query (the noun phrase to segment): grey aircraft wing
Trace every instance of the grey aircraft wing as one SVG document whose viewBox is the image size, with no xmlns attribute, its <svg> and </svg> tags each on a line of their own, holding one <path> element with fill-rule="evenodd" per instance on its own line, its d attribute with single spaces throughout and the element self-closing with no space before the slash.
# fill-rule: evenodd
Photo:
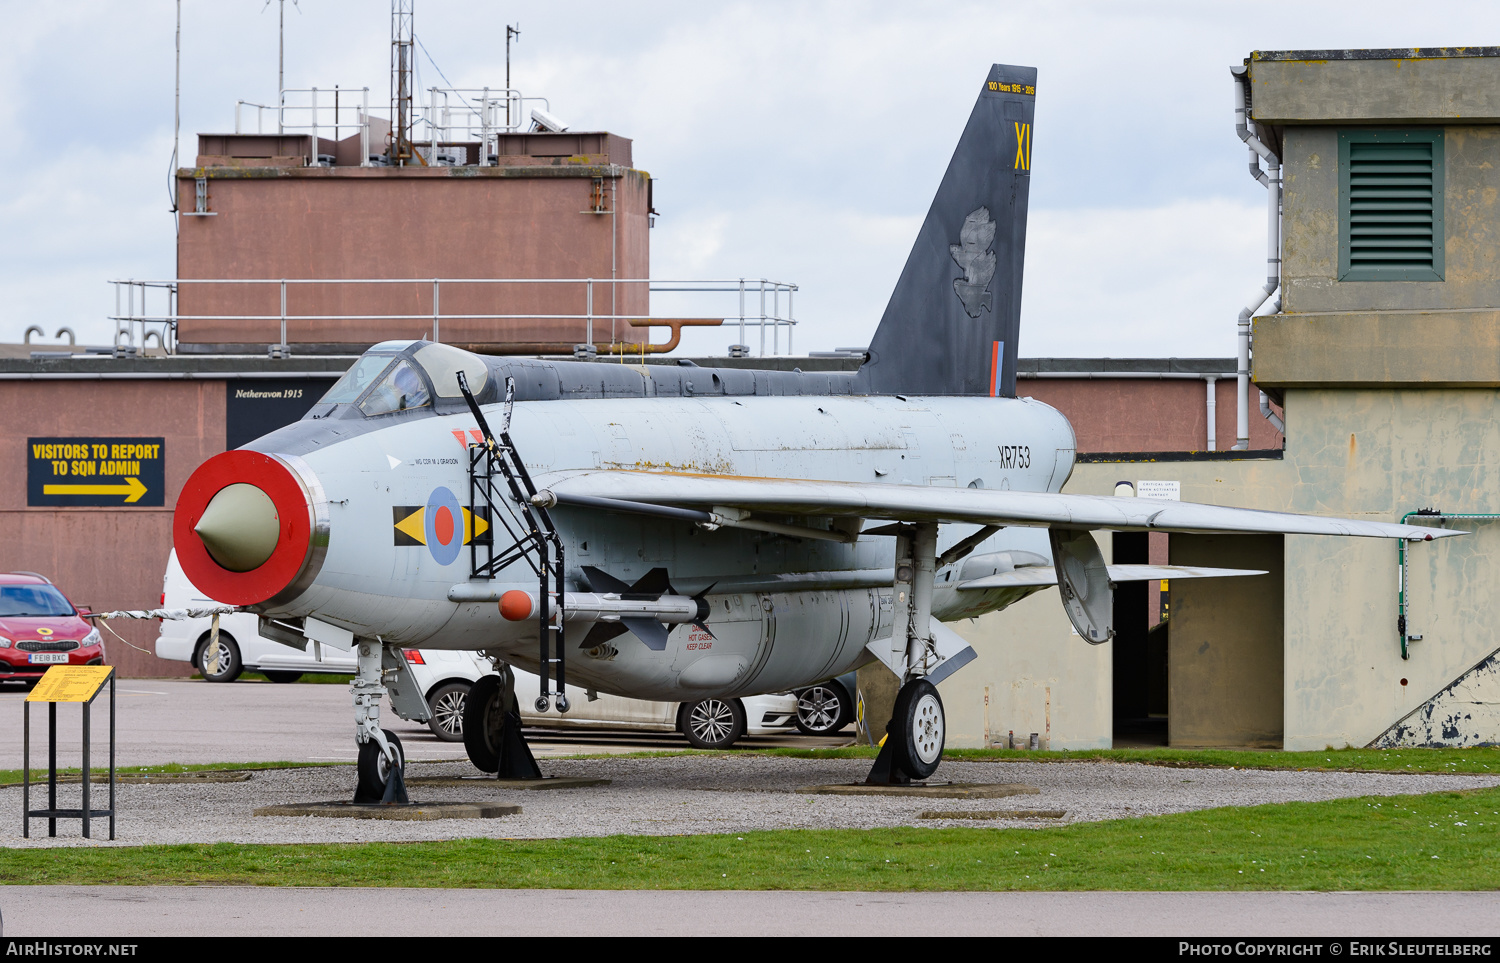
<svg viewBox="0 0 1500 963">
<path fill-rule="evenodd" d="M 743 513 L 865 518 L 905 522 L 933 522 L 1091 530 L 1256 534 L 1308 534 L 1426 540 L 1465 533 L 1453 530 L 1358 519 L 1296 514 L 1133 497 L 943 488 L 890 484 L 613 470 L 599 470 L 555 475 L 538 496 L 539 504 L 569 504 L 630 512 L 626 503 L 680 510 L 686 516 L 706 513 L 722 524 L 746 523 Z"/>
<path fill-rule="evenodd" d="M 1255 570 L 1165 565 L 1111 564 L 1106 566 L 1109 580 L 1114 583 L 1121 583 L 1162 579 L 1175 580 L 1194 578 L 1214 578 L 1261 575 L 1269 574 L 1264 570 Z M 1008 571 L 959 582 L 955 587 L 960 591 L 967 591 L 1034 586 L 1047 587 L 1058 583 L 1053 565 L 1029 565 Z"/>
</svg>

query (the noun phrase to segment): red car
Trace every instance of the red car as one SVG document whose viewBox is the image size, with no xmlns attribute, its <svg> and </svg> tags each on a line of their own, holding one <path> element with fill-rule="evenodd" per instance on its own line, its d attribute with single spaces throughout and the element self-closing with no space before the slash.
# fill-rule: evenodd
<svg viewBox="0 0 1500 963">
<path fill-rule="evenodd" d="M 0 683 L 10 681 L 21 682 L 31 688 L 53 664 L 91 665 L 104 663 L 105 653 L 101 634 L 82 618 L 70 601 L 47 578 L 31 573 L 0 573 Z"/>
</svg>

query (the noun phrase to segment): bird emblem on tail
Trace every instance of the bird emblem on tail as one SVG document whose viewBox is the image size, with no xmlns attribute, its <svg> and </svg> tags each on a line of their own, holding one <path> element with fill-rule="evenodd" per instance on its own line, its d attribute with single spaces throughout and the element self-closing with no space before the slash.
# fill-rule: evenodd
<svg viewBox="0 0 1500 963">
<path fill-rule="evenodd" d="M 953 259 L 964 272 L 964 277 L 953 279 L 953 287 L 969 317 L 978 318 L 983 309 L 992 309 L 992 294 L 987 290 L 996 270 L 996 255 L 990 248 L 996 233 L 996 224 L 986 207 L 980 207 L 967 216 L 960 231 L 960 243 L 950 245 L 950 252 Z"/>
</svg>

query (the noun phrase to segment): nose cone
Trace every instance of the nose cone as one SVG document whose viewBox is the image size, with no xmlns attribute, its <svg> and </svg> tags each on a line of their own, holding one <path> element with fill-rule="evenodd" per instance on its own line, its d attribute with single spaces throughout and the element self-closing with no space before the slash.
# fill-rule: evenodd
<svg viewBox="0 0 1500 963">
<path fill-rule="evenodd" d="M 215 600 L 236 606 L 290 600 L 306 589 L 317 575 L 327 544 L 327 505 L 316 477 L 299 458 L 236 449 L 216 456 L 203 463 L 191 476 L 178 499 L 173 524 L 173 542 L 181 567 L 193 585 Z"/>
<path fill-rule="evenodd" d="M 193 530 L 201 540 L 212 559 L 230 572 L 243 573 L 255 569 L 270 559 L 279 541 L 281 525 L 276 505 L 264 491 L 247 482 L 228 485 L 213 496 Z"/>
</svg>

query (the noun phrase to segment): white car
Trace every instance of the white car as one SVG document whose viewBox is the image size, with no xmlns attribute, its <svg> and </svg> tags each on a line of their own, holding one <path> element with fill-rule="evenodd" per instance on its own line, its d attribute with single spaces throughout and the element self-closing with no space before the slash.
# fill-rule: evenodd
<svg viewBox="0 0 1500 963">
<path fill-rule="evenodd" d="M 725 749 L 745 734 L 775 734 L 791 730 L 796 721 L 797 697 L 787 693 L 732 699 L 707 699 L 685 704 L 639 700 L 599 693 L 593 700 L 583 688 L 566 686 L 571 707 L 567 715 L 535 713 L 534 704 L 540 690 L 538 675 L 516 669 L 516 693 L 524 724 L 552 728 L 603 728 L 662 732 L 681 731 L 695 748 Z M 159 658 L 192 663 L 209 682 L 232 682 L 244 671 L 258 672 L 277 683 L 292 683 L 306 673 L 355 674 L 354 654 L 323 645 L 319 662 L 311 645 L 306 652 L 262 636 L 254 613 L 234 613 L 221 616 L 217 656 L 210 650 L 211 618 L 163 620 L 155 651 Z M 419 688 L 425 693 L 431 716 L 428 726 L 438 738 L 448 741 L 462 741 L 463 708 L 469 687 L 477 678 L 494 671 L 490 661 L 474 652 L 407 648 L 403 653 Z M 215 604 L 187 580 L 173 551 L 169 557 L 163 584 L 162 604 L 166 609 Z"/>
</svg>

